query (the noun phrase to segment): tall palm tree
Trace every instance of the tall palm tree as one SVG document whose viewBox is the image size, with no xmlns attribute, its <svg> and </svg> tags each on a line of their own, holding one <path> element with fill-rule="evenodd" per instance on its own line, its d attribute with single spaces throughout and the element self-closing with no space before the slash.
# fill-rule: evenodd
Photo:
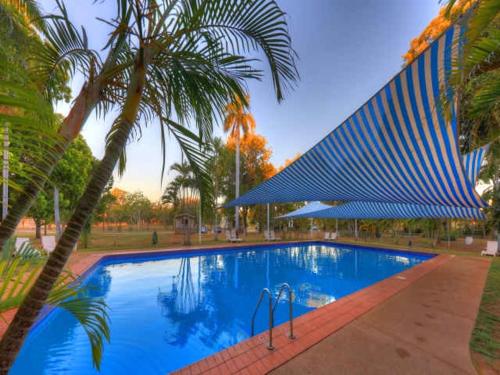
<svg viewBox="0 0 500 375">
<path fill-rule="evenodd" d="M 199 147 L 211 137 L 214 122 L 223 118 L 226 103 L 239 99 L 245 100 L 243 85 L 247 79 L 259 79 L 263 73 L 252 65 L 253 59 L 245 57 L 250 46 L 262 50 L 270 67 L 277 99 L 282 101 L 284 87 L 291 85 L 297 78 L 295 58 L 283 13 L 274 0 L 191 0 L 163 1 L 131 0 L 121 2 L 133 16 L 126 32 L 130 41 L 126 74 L 128 80 L 120 113 L 108 134 L 105 154 L 89 182 L 58 243 L 0 342 L 0 373 L 6 373 L 12 364 L 29 330 L 43 306 L 54 283 L 68 259 L 85 223 L 95 207 L 119 159 L 124 160 L 124 148 L 135 131 L 140 132 L 140 123 L 158 119 L 163 133 L 169 132 L 175 137 L 198 179 L 202 194 L 210 179 L 205 172 L 206 149 Z M 190 121 L 196 126 L 197 135 L 187 128 Z M 162 137 L 163 151 L 166 138 Z"/>
<path fill-rule="evenodd" d="M 246 136 L 247 134 L 255 129 L 255 120 L 252 114 L 247 111 L 249 104 L 249 96 L 246 96 L 244 101 L 237 99 L 233 102 L 228 104 L 226 107 L 226 113 L 223 128 L 225 132 L 229 132 L 230 137 L 234 139 L 235 143 L 235 199 L 239 198 L 240 182 L 240 145 L 241 135 Z M 235 206 L 235 227 L 236 233 L 238 233 L 239 227 L 239 207 Z"/>
</svg>

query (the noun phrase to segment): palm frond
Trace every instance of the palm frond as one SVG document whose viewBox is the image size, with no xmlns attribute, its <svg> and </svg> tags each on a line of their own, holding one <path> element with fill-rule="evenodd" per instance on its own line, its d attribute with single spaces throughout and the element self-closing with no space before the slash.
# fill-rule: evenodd
<svg viewBox="0 0 500 375">
<path fill-rule="evenodd" d="M 47 301 L 50 306 L 62 308 L 69 312 L 83 327 L 89 339 L 91 347 L 93 364 L 99 370 L 105 342 L 110 340 L 109 318 L 106 305 L 102 298 L 94 298 L 86 295 L 86 289 L 77 282 L 73 274 L 67 271 L 57 281 Z M 9 253 L 10 255 L 0 261 L 0 312 L 19 306 L 32 286 L 42 267 L 45 259 L 38 250 L 27 244 L 17 252 L 13 252 L 14 242 L 9 240 L 9 250 L 4 249 L 2 254 Z"/>
<path fill-rule="evenodd" d="M 65 272 L 60 278 L 52 290 L 48 299 L 49 304 L 66 310 L 82 325 L 88 337 L 91 347 L 93 364 L 99 371 L 105 342 L 109 342 L 110 338 L 109 319 L 106 302 L 101 298 L 94 298 L 86 295 L 86 291 L 84 291 L 71 273 Z"/>
<path fill-rule="evenodd" d="M 208 204 L 211 200 L 212 195 L 211 182 L 211 177 L 207 168 L 207 164 L 211 154 L 210 148 L 206 147 L 202 141 L 202 139 L 185 127 L 169 119 L 163 118 L 162 122 L 173 136 L 174 136 L 182 151 L 189 163 L 189 165 L 194 174 L 197 181 L 196 187 L 199 191 L 203 209 L 208 208 Z"/>
<path fill-rule="evenodd" d="M 86 76 L 93 75 L 100 64 L 100 60 L 99 56 L 96 52 L 89 48 L 87 35 L 83 26 L 79 31 L 69 19 L 68 14 L 63 2 L 56 0 L 60 15 L 46 16 L 47 24 L 44 34 L 46 41 L 42 48 L 36 50 L 33 60 L 34 65 L 33 72 L 41 81 L 46 82 L 46 89 L 50 98 L 54 97 L 57 93 L 53 92 L 53 88 L 57 86 L 57 82 L 68 73 L 71 77 L 78 70 Z"/>
</svg>

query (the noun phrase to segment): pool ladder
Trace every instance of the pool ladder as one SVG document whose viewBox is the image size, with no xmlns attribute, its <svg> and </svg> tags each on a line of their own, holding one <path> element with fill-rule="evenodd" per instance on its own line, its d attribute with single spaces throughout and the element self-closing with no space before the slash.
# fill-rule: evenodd
<svg viewBox="0 0 500 375">
<path fill-rule="evenodd" d="M 274 311 L 275 312 L 277 306 L 285 291 L 288 291 L 289 313 L 289 325 L 290 323 L 289 339 L 293 340 L 295 337 L 293 331 L 293 291 L 289 284 L 284 283 L 280 288 L 276 299 L 273 304 L 273 297 L 271 291 L 267 288 L 265 288 L 261 291 L 260 296 L 254 311 L 251 322 L 251 336 L 253 337 L 255 333 L 255 320 L 258 310 L 265 295 L 269 296 L 268 297 L 269 311 L 269 326 L 268 330 L 269 334 L 269 339 L 267 347 L 270 350 L 274 350 L 273 341 Z"/>
</svg>

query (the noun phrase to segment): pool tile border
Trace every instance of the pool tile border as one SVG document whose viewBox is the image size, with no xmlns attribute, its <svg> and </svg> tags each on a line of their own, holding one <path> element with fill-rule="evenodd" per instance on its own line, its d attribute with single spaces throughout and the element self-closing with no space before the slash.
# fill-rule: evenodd
<svg viewBox="0 0 500 375">
<path fill-rule="evenodd" d="M 175 375 L 218 374 L 265 374 L 279 367 L 324 339 L 401 291 L 425 275 L 439 267 L 451 259 L 454 255 L 438 255 L 422 263 L 361 290 L 294 319 L 294 332 L 296 339 L 291 341 L 288 337 L 289 322 L 281 324 L 273 329 L 273 343 L 275 350 L 271 351 L 266 348 L 267 332 L 262 333 L 174 372 Z"/>
</svg>

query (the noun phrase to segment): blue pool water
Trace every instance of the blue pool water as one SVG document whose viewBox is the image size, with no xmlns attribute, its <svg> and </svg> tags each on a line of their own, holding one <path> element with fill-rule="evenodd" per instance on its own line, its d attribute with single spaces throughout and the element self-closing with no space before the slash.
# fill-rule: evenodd
<svg viewBox="0 0 500 375">
<path fill-rule="evenodd" d="M 294 316 L 301 315 L 429 259 L 430 255 L 380 250 L 323 243 L 306 243 L 298 245 L 275 245 L 182 254 L 126 256 L 103 259 L 88 275 L 86 281 L 93 295 L 103 297 L 110 308 L 111 342 L 105 346 L 101 374 L 162 374 L 178 369 L 239 342 L 249 337 L 251 316 L 262 288 L 267 287 L 275 292 L 283 282 L 289 283 L 295 291 Z M 31 332 L 12 370 L 11 374 L 97 374 L 92 366 L 90 348 L 87 337 L 75 320 L 64 311 L 56 309 L 46 316 Z M 287 305 L 285 301 L 277 307 L 276 324 L 287 321 Z M 257 318 L 257 332 L 265 331 L 267 321 L 264 308 Z"/>
</svg>

